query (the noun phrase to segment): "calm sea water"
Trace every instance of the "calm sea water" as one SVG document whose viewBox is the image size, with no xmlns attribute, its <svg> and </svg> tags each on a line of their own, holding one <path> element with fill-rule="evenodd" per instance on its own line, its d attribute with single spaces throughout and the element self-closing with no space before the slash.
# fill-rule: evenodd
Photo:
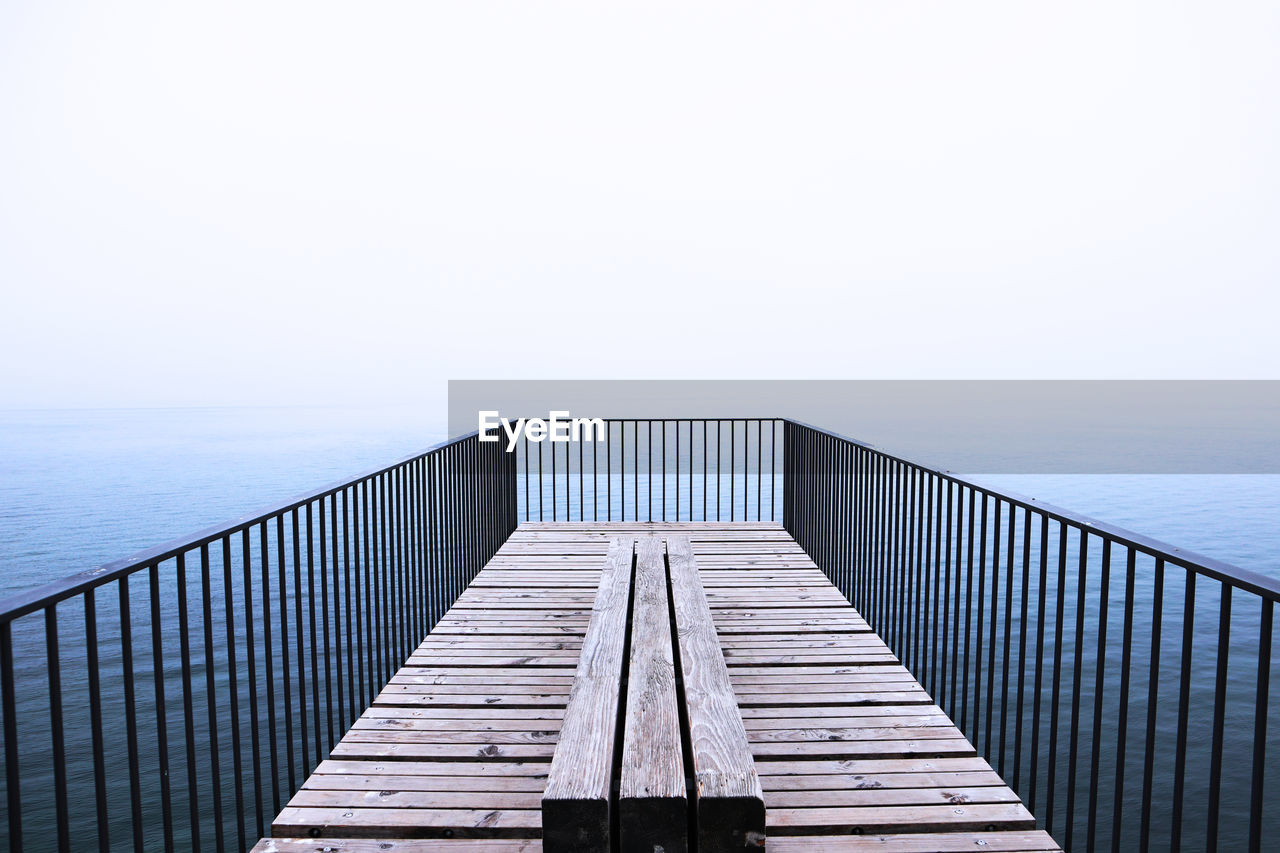
<svg viewBox="0 0 1280 853">
<path fill-rule="evenodd" d="M 403 409 L 291 408 L 213 409 L 0 411 L 0 595 L 7 595 L 88 568 L 421 450 L 443 438 L 443 427 L 422 413 Z M 1280 577 L 1280 476 L 978 476 L 984 484 L 1002 487 L 1109 521 L 1240 566 Z M 1197 633 L 1211 654 L 1216 629 L 1214 601 L 1207 598 L 1197 608 Z M 1195 803 L 1207 772 L 1207 753 L 1201 748 L 1190 756 L 1188 803 Z M 1208 710 L 1204 695 L 1196 695 L 1192 711 L 1193 735 L 1202 741 Z M 1168 640 L 1161 668 L 1168 657 L 1168 684 L 1177 680 L 1177 648 Z M 128 842 L 128 814 L 120 813 L 112 839 L 118 846 Z M 30 828 L 49 818 L 49 808 L 36 805 L 24 810 Z M 1197 679 L 1212 671 L 1212 654 L 1196 657 Z M 1111 591 L 1113 633 L 1121 603 L 1115 585 Z M 32 849 L 42 849 L 49 836 L 28 833 Z M 1231 715 L 1239 730 L 1247 733 L 1247 713 Z M 1246 684 L 1251 674 L 1233 666 L 1232 678 Z M 1246 803 L 1225 802 L 1226 813 L 1237 815 Z M 19 675 L 41 663 L 18 660 Z M 1069 635 L 1063 643 L 1068 658 L 1075 648 Z M 1170 580 L 1165 601 L 1178 598 Z M 1091 660 L 1086 667 L 1086 686 L 1095 666 Z M 89 784 L 90 779 L 71 779 L 72 786 Z M 104 656 L 104 667 L 119 662 Z M 1161 718 L 1162 739 L 1169 727 Z M 1115 709 L 1107 704 L 1108 722 Z"/>
<path fill-rule="evenodd" d="M 3 596 L 113 560 L 309 490 L 397 460 L 444 440 L 444 422 L 406 408 L 217 408 L 0 411 L 0 591 Z"/>
</svg>

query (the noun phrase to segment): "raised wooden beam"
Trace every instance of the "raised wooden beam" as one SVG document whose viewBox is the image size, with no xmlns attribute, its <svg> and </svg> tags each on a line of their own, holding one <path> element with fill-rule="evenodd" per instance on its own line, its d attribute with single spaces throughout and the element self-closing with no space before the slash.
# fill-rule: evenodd
<svg viewBox="0 0 1280 853">
<path fill-rule="evenodd" d="M 611 837 L 611 789 L 618 715 L 633 561 L 632 539 L 614 538 L 610 544 L 572 686 L 542 802 L 543 851 L 608 851 Z"/>
<path fill-rule="evenodd" d="M 671 591 L 674 608 L 695 782 L 694 801 L 698 849 L 701 853 L 719 853 L 765 847 L 765 806 L 750 746 L 688 536 L 672 536 L 667 539 Z"/>
<path fill-rule="evenodd" d="M 649 536 L 637 542 L 631 649 L 627 688 L 626 721 L 619 790 L 620 846 L 623 851 L 678 853 L 688 850 L 688 806 L 675 675 L 664 550 L 662 540 Z"/>
</svg>

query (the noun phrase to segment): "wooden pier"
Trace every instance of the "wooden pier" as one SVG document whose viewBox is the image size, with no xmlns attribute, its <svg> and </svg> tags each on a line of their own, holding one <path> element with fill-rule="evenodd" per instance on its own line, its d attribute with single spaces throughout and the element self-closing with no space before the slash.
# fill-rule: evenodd
<svg viewBox="0 0 1280 853">
<path fill-rule="evenodd" d="M 648 537 L 688 537 L 763 794 L 768 849 L 784 851 L 1039 851 L 1059 849 L 1014 794 L 789 535 L 777 523 L 587 523 L 522 523 L 277 818 L 255 852 L 410 853 L 429 850 L 486 853 L 542 850 L 542 801 L 611 542 Z"/>
</svg>

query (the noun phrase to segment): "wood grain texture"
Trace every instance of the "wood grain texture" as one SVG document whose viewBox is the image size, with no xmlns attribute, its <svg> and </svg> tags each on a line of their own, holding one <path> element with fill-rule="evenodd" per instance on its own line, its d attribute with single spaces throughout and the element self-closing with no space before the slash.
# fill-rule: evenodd
<svg viewBox="0 0 1280 853">
<path fill-rule="evenodd" d="M 617 538 L 611 542 L 572 685 L 545 791 L 541 800 L 544 846 L 547 851 L 603 851 L 609 849 L 611 826 L 611 790 L 620 686 L 622 675 L 629 600 L 632 581 L 633 546 L 630 539 Z"/>
<path fill-rule="evenodd" d="M 622 850 L 671 853 L 688 850 L 687 798 L 677 693 L 663 541 L 655 537 L 644 537 L 637 542 L 631 645 L 619 795 L 620 841 Z"/>
<path fill-rule="evenodd" d="M 987 762 L 975 753 L 944 713 L 780 525 L 768 523 L 547 523 L 522 524 L 394 676 L 327 760 L 320 762 L 273 829 L 279 837 L 261 841 L 255 853 L 427 853 L 501 853 L 543 850 L 541 799 L 562 727 L 611 540 L 653 535 L 689 537 L 767 806 L 768 847 L 776 851 L 880 851 L 884 853 L 955 853 L 962 850 L 1045 851 L 1058 849 L 1047 834 L 1030 829 L 1033 819 Z"/>
<path fill-rule="evenodd" d="M 695 782 L 694 799 L 699 852 L 714 853 L 763 848 L 765 841 L 765 805 L 750 746 L 688 536 L 668 536 L 667 541 L 670 581 Z"/>
</svg>

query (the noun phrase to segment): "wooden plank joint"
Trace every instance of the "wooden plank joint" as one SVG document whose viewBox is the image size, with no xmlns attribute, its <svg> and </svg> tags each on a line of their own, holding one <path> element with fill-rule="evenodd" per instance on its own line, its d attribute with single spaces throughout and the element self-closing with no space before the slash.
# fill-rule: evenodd
<svg viewBox="0 0 1280 853">
<path fill-rule="evenodd" d="M 610 548 L 610 565 L 601 581 L 542 804 L 544 848 L 549 851 L 654 851 L 681 853 L 691 848 L 690 830 L 696 833 L 697 849 L 710 853 L 763 848 L 765 839 L 765 807 L 750 748 L 688 538 L 645 536 L 629 549 L 620 539 Z M 622 566 L 621 554 L 635 554 L 627 572 Z M 605 756 L 615 756 L 613 776 L 607 774 Z M 610 785 L 617 779 L 616 801 Z"/>
</svg>

